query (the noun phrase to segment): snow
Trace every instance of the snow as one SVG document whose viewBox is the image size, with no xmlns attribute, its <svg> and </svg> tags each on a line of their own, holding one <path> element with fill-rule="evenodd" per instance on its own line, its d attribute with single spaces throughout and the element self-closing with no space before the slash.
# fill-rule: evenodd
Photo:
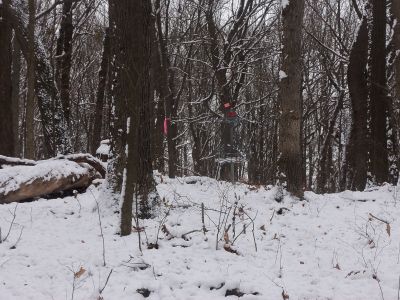
<svg viewBox="0 0 400 300">
<path fill-rule="evenodd" d="M 100 145 L 96 151 L 96 154 L 99 155 L 109 155 L 110 151 L 110 142 L 108 139 L 106 140 L 101 141 Z"/>
<path fill-rule="evenodd" d="M 286 73 L 282 70 L 280 70 L 279 73 L 279 81 L 281 81 L 283 79 L 288 77 Z"/>
<path fill-rule="evenodd" d="M 285 9 L 288 4 L 289 6 L 289 1 L 291 0 L 281 0 L 281 5 L 282 9 Z"/>
<path fill-rule="evenodd" d="M 122 238 L 118 234 L 119 218 L 118 209 L 103 188 L 91 186 L 86 193 L 71 197 L 17 204 L 16 217 L 7 240 L 0 244 L 0 299 L 72 299 L 97 299 L 111 271 L 109 280 L 101 296 L 105 299 L 145 299 L 136 290 L 147 289 L 151 292 L 147 299 L 237 299 L 236 296 L 224 296 L 235 288 L 245 294 L 239 299 L 282 299 L 282 292 L 292 299 L 382 299 L 380 286 L 385 299 L 397 299 L 400 269 L 399 257 L 400 245 L 400 203 L 397 199 L 397 192 L 391 185 L 363 192 L 349 192 L 319 195 L 306 191 L 305 201 L 297 201 L 286 195 L 280 204 L 273 199 L 277 188 L 231 184 L 204 177 L 169 178 L 157 176 L 159 183 L 157 188 L 163 201 L 159 208 L 160 215 L 156 218 L 142 221 L 149 243 L 155 243 L 159 231 L 159 249 L 147 249 L 145 235 L 142 231 L 143 253 L 138 250 L 138 232 Z M 3 239 L 10 226 L 16 204 L 0 205 L 0 226 Z M 235 226 L 231 225 L 225 238 L 231 250 L 237 251 L 238 255 L 224 250 L 224 233 L 220 232 L 221 240 L 216 251 L 217 223 L 230 225 L 236 203 Z M 98 204 L 104 236 L 106 266 L 103 266 L 103 249 L 96 200 Z M 205 206 L 204 224 L 207 231 L 202 232 L 201 203 Z M 232 245 L 234 228 L 239 236 Z M 169 233 L 158 229 L 164 223 Z M 239 235 L 245 224 L 246 232 Z M 23 228 L 21 239 L 17 240 Z"/>
<path fill-rule="evenodd" d="M 6 161 L 10 163 L 17 163 L 22 162 L 24 163 L 33 165 L 36 164 L 36 161 L 27 159 L 24 159 L 9 157 L 1 155 L 0 155 L 0 160 L 2 160 Z M 5 167 L 9 167 L 6 165 L 0 165 L 0 167 L 4 168 Z"/>
</svg>

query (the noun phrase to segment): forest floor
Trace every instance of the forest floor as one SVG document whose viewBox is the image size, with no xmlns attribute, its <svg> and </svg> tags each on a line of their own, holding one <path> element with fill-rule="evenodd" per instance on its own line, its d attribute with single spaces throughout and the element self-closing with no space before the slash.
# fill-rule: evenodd
<svg viewBox="0 0 400 300">
<path fill-rule="evenodd" d="M 322 195 L 306 192 L 304 202 L 286 196 L 280 204 L 274 200 L 276 189 L 239 184 L 233 185 L 203 177 L 188 177 L 171 180 L 163 177 L 157 188 L 163 200 L 158 209 L 159 217 L 142 221 L 130 236 L 120 238 L 118 209 L 100 187 L 91 186 L 84 194 L 61 199 L 41 200 L 29 203 L 0 205 L 1 240 L 7 239 L 0 245 L 0 300 L 91 299 L 117 300 L 130 299 L 236 299 L 288 300 L 297 299 L 398 299 L 400 279 L 400 200 L 394 187 L 386 186 L 364 192 L 346 192 Z M 142 252 L 138 249 L 138 230 L 142 241 Z M 204 232 L 202 218 L 202 202 L 204 206 Z M 225 234 L 223 228 L 230 228 Z"/>
</svg>

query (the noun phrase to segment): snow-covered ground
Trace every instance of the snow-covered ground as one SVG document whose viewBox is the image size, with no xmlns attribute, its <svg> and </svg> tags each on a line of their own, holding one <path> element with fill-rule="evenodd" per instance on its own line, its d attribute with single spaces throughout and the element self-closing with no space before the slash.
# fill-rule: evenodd
<svg viewBox="0 0 400 300">
<path fill-rule="evenodd" d="M 237 294 L 243 299 L 387 299 L 398 299 L 400 268 L 400 194 L 397 202 L 394 188 L 387 186 L 366 192 L 345 192 L 337 194 L 317 195 L 307 191 L 305 201 L 299 202 L 287 196 L 281 204 L 274 201 L 275 190 L 238 184 L 234 186 L 203 177 L 189 177 L 172 180 L 164 178 L 158 185 L 158 191 L 164 200 L 159 209 L 159 217 L 141 222 L 142 254 L 138 248 L 138 234 L 136 229 L 130 236 L 121 238 L 118 234 L 119 224 L 118 208 L 100 189 L 92 186 L 85 194 L 62 199 L 44 200 L 28 203 L 0 205 L 1 240 L 7 238 L 0 246 L 0 300 L 47 299 L 88 299 L 123 300 L 144 299 L 143 293 L 149 299 L 237 299 Z M 146 242 L 156 244 L 157 234 L 159 247 L 148 249 Z M 204 233 L 201 203 L 204 203 Z M 104 234 L 104 254 L 101 228 Z M 218 228 L 220 241 L 216 244 Z M 225 235 L 224 228 L 230 228 Z"/>
</svg>

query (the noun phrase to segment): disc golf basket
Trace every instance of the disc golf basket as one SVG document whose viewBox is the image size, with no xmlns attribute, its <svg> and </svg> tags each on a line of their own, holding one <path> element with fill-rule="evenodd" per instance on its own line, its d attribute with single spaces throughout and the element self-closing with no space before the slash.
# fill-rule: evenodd
<svg viewBox="0 0 400 300">
<path fill-rule="evenodd" d="M 230 103 L 225 103 L 223 107 L 224 117 L 221 123 L 221 142 L 215 160 L 217 164 L 217 178 L 219 178 L 221 167 L 226 164 L 230 164 L 231 168 L 231 180 L 234 181 L 234 165 L 244 163 L 246 160 L 244 155 L 240 150 L 240 141 L 238 136 L 237 129 L 240 123 L 240 119 L 236 112 L 233 108 Z"/>
</svg>

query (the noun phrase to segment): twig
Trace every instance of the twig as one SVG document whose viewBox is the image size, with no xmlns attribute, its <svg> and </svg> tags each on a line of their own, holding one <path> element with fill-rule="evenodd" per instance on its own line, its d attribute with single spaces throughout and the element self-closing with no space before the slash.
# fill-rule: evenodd
<svg viewBox="0 0 400 300">
<path fill-rule="evenodd" d="M 181 238 L 185 240 L 187 240 L 187 237 L 186 236 L 192 233 L 196 232 L 200 232 L 203 230 L 192 230 L 186 233 L 181 235 Z"/>
<path fill-rule="evenodd" d="M 255 251 L 257 252 L 257 245 L 255 235 L 255 227 L 254 220 L 252 219 L 249 217 L 251 219 L 252 223 L 252 228 L 253 226 L 252 231 L 253 239 L 255 247 Z M 256 218 L 258 212 L 257 212 L 255 217 L 254 219 Z M 247 216 L 247 213 L 246 214 Z"/>
<path fill-rule="evenodd" d="M 20 240 L 21 239 L 24 227 L 23 225 L 21 228 L 21 230 L 19 236 L 17 240 L 14 245 L 9 248 L 11 249 L 15 249 Z"/>
<path fill-rule="evenodd" d="M 75 273 L 72 269 L 73 277 L 72 289 L 71 296 L 71 300 L 75 299 L 74 298 L 74 295 L 76 287 L 76 278 Z"/>
<path fill-rule="evenodd" d="M 105 242 L 102 225 L 100 213 L 100 209 L 99 204 L 96 198 L 91 190 L 89 189 L 96 203 L 97 209 L 98 219 L 99 221 L 100 233 L 102 240 L 102 252 L 103 262 L 103 266 L 106 266 L 105 251 Z"/>
<path fill-rule="evenodd" d="M 255 225 L 254 221 L 256 218 L 258 214 L 258 212 L 257 210 L 255 217 L 254 215 L 254 219 L 252 219 L 243 209 L 244 214 L 251 220 L 252 226 L 252 234 L 255 247 L 255 251 L 257 252 L 257 246 L 255 236 Z M 236 240 L 235 238 L 234 242 Z M 244 230 L 246 229 L 245 227 Z"/>
<path fill-rule="evenodd" d="M 168 211 L 166 213 L 163 218 L 160 222 L 159 226 L 158 227 L 156 238 L 156 245 L 158 245 L 159 233 L 161 228 L 165 223 L 167 216 L 168 216 L 171 209 L 171 207 L 169 207 Z"/>
<path fill-rule="evenodd" d="M 11 259 L 9 258 L 5 259 L 2 263 L 1 261 L 0 266 L 1 267 L 7 262 Z"/>
<path fill-rule="evenodd" d="M 400 300 L 400 277 L 399 275 L 398 286 L 397 300 Z"/>
<path fill-rule="evenodd" d="M 400 260 L 400 241 L 399 244 L 399 248 L 397 258 L 397 264 L 399 264 Z"/>
<path fill-rule="evenodd" d="M 79 208 L 79 213 L 78 211 L 79 215 L 81 213 L 81 209 L 82 207 L 79 200 L 78 199 L 78 192 L 79 191 L 75 190 L 73 192 L 75 200 L 77 201 Z"/>
<path fill-rule="evenodd" d="M 275 209 L 274 209 L 270 219 L 269 222 L 270 220 L 270 225 L 271 223 L 275 213 Z"/>
<path fill-rule="evenodd" d="M 383 293 L 382 287 L 381 286 L 380 281 L 377 277 L 376 275 L 374 279 L 377 281 L 381 294 L 382 300 L 385 300 Z"/>
<path fill-rule="evenodd" d="M 139 221 L 139 196 L 139 192 L 136 186 L 135 197 L 135 214 L 133 217 L 137 229 L 138 239 L 138 247 L 140 252 L 143 253 L 141 243 L 141 233 Z"/>
<path fill-rule="evenodd" d="M 249 224 L 243 225 L 243 229 L 241 231 L 232 242 L 232 246 L 233 245 L 240 235 L 246 232 L 246 229 L 250 226 L 250 222 Z"/>
<path fill-rule="evenodd" d="M 103 289 L 102 287 L 99 291 L 99 294 L 103 294 L 102 293 L 106 287 L 108 283 L 110 277 L 113 271 L 113 269 L 111 269 L 107 277 L 105 284 L 104 283 Z"/>
<path fill-rule="evenodd" d="M 73 300 L 74 299 L 75 291 L 79 288 L 81 287 L 82 280 L 85 280 L 80 278 L 86 271 L 82 266 L 78 269 L 80 270 L 75 271 L 73 264 L 71 267 L 66 266 L 67 269 L 72 273 L 73 279 L 72 283 L 71 300 Z"/>
<path fill-rule="evenodd" d="M 102 240 L 102 246 L 103 266 L 106 266 L 105 251 L 105 241 L 103 232 L 101 219 L 100 212 L 99 204 L 98 203 L 96 199 L 97 210 L 99 222 L 100 231 Z"/>
<path fill-rule="evenodd" d="M 370 217 L 371 217 L 386 224 L 391 224 L 389 222 L 379 218 L 370 213 L 369 212 Z"/>
<path fill-rule="evenodd" d="M 9 236 L 15 220 L 16 216 L 16 211 L 18 206 L 18 202 L 15 206 L 13 214 L 13 218 L 12 220 L 7 234 L 3 240 L 0 239 L 0 243 L 6 241 Z"/>
<path fill-rule="evenodd" d="M 205 236 L 207 230 L 206 230 L 205 226 L 204 217 L 204 204 L 202 201 L 201 206 L 201 213 L 202 229 Z"/>
</svg>

